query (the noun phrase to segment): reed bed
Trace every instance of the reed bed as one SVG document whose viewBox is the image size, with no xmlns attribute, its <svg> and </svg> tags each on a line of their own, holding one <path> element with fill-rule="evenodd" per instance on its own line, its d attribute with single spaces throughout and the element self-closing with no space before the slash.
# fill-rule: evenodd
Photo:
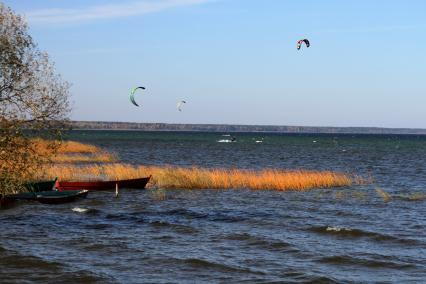
<svg viewBox="0 0 426 284">
<path fill-rule="evenodd" d="M 90 179 L 94 180 L 105 179 L 115 180 L 116 179 L 125 179 L 142 177 L 152 175 L 152 179 L 150 183 L 150 187 L 165 188 L 200 189 L 231 189 L 244 188 L 256 190 L 278 190 L 282 191 L 291 190 L 304 191 L 316 188 L 324 188 L 348 186 L 354 183 L 353 179 L 345 174 L 328 171 L 289 171 L 270 169 L 260 171 L 231 169 L 208 169 L 196 167 L 187 168 L 167 166 L 163 167 L 143 166 L 134 166 L 126 164 L 115 163 L 113 164 L 107 164 L 80 166 L 72 165 L 53 165 L 47 168 L 44 174 L 39 178 L 52 178 L 57 176 L 61 180 L 73 180 Z"/>
<path fill-rule="evenodd" d="M 59 149 L 59 153 L 65 154 L 68 153 L 98 153 L 103 151 L 100 148 L 93 145 L 80 143 L 81 142 L 71 141 L 63 141 Z"/>
<path fill-rule="evenodd" d="M 59 154 L 55 155 L 52 159 L 53 162 L 58 163 L 107 163 L 116 162 L 117 160 L 116 156 L 112 154 L 105 152 L 99 152 L 101 153 L 87 155 L 77 154 Z"/>
<path fill-rule="evenodd" d="M 56 151 L 50 160 L 55 163 L 107 163 L 116 162 L 117 160 L 116 156 L 112 154 L 102 150 L 102 149 L 93 145 L 87 144 L 82 143 L 74 141 L 50 141 L 37 138 L 33 140 L 33 146 L 35 151 L 41 154 L 52 152 L 52 147 L 56 147 Z"/>
<path fill-rule="evenodd" d="M 51 146 L 53 142 L 57 148 L 57 154 L 68 154 L 73 153 L 71 154 L 80 153 L 80 154 L 97 153 L 102 152 L 101 148 L 94 146 L 95 145 L 86 144 L 74 141 L 59 141 L 57 140 L 53 141 L 45 140 L 40 138 L 36 138 L 32 140 L 34 149 L 39 153 L 43 153 L 51 150 Z"/>
</svg>

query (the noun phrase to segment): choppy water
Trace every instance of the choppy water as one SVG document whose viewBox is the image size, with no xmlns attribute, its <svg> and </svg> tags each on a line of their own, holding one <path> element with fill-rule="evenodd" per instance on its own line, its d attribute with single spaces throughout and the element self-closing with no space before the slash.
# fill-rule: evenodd
<svg viewBox="0 0 426 284">
<path fill-rule="evenodd" d="M 324 169 L 342 171 L 375 178 L 373 184 L 329 190 L 320 189 L 302 193 L 292 192 L 237 190 L 166 190 L 125 191 L 117 200 L 112 192 L 93 192 L 87 199 L 74 203 L 57 206 L 27 203 L 0 212 L 0 283 L 40 282 L 45 283 L 97 283 L 253 283 L 290 282 L 335 283 L 424 283 L 426 276 L 426 200 L 413 201 L 400 195 L 385 203 L 375 190 L 378 186 L 391 194 L 404 194 L 408 196 L 414 192 L 426 194 L 426 137 L 408 136 L 361 136 L 234 134 L 238 142 L 220 143 L 216 141 L 231 139 L 220 134 L 196 133 L 92 132 L 72 132 L 71 138 L 96 144 L 116 153 L 123 162 L 137 164 L 249 168 Z"/>
</svg>

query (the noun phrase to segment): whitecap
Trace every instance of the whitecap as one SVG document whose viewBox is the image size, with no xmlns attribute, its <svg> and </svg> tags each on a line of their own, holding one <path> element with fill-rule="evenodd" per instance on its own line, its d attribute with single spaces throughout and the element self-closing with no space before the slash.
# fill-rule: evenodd
<svg viewBox="0 0 426 284">
<path fill-rule="evenodd" d="M 76 207 L 71 210 L 78 213 L 83 213 L 88 211 L 90 209 L 84 208 Z"/>
<path fill-rule="evenodd" d="M 222 140 L 218 140 L 217 142 L 222 143 L 228 143 L 235 142 L 237 141 L 233 141 L 228 139 L 220 139 Z"/>
<path fill-rule="evenodd" d="M 345 231 L 351 231 L 351 229 L 346 228 L 342 227 L 338 227 L 328 226 L 326 229 L 326 231 L 332 231 L 336 232 Z"/>
</svg>

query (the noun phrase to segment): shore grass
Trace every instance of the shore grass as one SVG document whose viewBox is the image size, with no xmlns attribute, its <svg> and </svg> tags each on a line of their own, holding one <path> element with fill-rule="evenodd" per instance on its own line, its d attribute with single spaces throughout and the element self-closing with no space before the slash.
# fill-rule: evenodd
<svg viewBox="0 0 426 284">
<path fill-rule="evenodd" d="M 98 152 L 100 153 L 81 155 L 83 154 L 59 154 L 55 155 L 52 159 L 53 162 L 58 163 L 107 163 L 116 162 L 117 158 L 112 154 L 105 152 Z"/>
<path fill-rule="evenodd" d="M 32 140 L 34 148 L 38 151 L 42 153 L 46 151 L 50 151 L 49 145 L 53 143 L 58 146 L 58 154 L 77 153 L 94 153 L 103 152 L 102 149 L 93 145 L 87 144 L 82 143 L 74 141 L 48 141 L 40 138 L 36 138 Z"/>
<path fill-rule="evenodd" d="M 342 173 L 337 173 L 329 171 L 289 171 L 269 169 L 259 171 L 232 169 L 208 169 L 196 167 L 187 168 L 167 166 L 163 167 L 141 166 L 134 166 L 126 164 L 116 163 L 112 164 L 105 164 L 81 166 L 71 165 L 54 165 L 47 168 L 42 178 L 52 178 L 58 176 L 60 180 L 77 180 L 86 179 L 97 180 L 101 179 L 108 180 L 136 178 L 152 175 L 152 179 L 150 183 L 150 187 L 165 188 L 200 189 L 229 189 L 244 188 L 258 190 L 294 190 L 303 191 L 315 188 L 324 188 L 345 186 L 349 186 L 355 182 L 352 178 Z"/>
<path fill-rule="evenodd" d="M 128 179 L 144 177 L 151 175 L 152 177 L 148 187 L 157 188 L 202 189 L 232 189 L 277 190 L 284 191 L 291 190 L 304 191 L 317 188 L 327 188 L 347 186 L 364 183 L 365 179 L 355 176 L 349 176 L 343 173 L 328 171 L 287 170 L 271 169 L 266 169 L 258 171 L 239 169 L 210 169 L 197 167 L 153 166 L 133 165 L 118 163 L 116 156 L 95 146 L 73 141 L 56 141 L 58 148 L 56 154 L 52 159 L 53 163 L 47 164 L 36 174 L 39 180 L 50 179 L 57 177 L 61 180 L 105 180 Z M 36 138 L 33 143 L 38 151 L 49 151 L 49 142 Z"/>
<path fill-rule="evenodd" d="M 74 141 L 53 141 L 58 147 L 55 155 L 51 158 L 52 162 L 57 163 L 107 163 L 116 162 L 117 160 L 116 156 L 103 150 L 100 148 L 93 145 L 87 144 L 82 143 Z M 33 140 L 33 146 L 36 151 L 40 153 L 51 151 L 50 144 L 51 146 L 52 141 L 47 141 L 42 139 L 37 138 Z"/>
</svg>

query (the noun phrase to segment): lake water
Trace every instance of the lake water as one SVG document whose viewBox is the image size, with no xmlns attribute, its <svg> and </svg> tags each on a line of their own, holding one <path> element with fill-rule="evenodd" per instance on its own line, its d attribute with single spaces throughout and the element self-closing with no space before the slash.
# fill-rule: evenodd
<svg viewBox="0 0 426 284">
<path fill-rule="evenodd" d="M 245 189 L 231 190 L 123 190 L 119 198 L 114 198 L 113 192 L 93 192 L 85 199 L 74 203 L 52 206 L 35 203 L 23 203 L 10 209 L 0 211 L 0 283 L 7 283 L 235 283 L 307 283 L 424 283 L 426 278 L 426 200 L 413 200 L 412 196 L 426 194 L 426 136 L 322 135 L 285 135 L 254 133 L 189 133 L 110 131 L 75 131 L 69 134 L 70 139 L 92 143 L 117 154 L 121 161 L 132 164 L 190 166 L 255 169 L 271 168 L 288 169 L 331 170 L 355 174 L 374 179 L 371 184 L 331 189 L 317 189 L 307 192 L 254 191 Z M 379 187 L 395 197 L 386 203 L 375 189 Z M 229 142 L 233 135 L 237 142 Z"/>
</svg>

